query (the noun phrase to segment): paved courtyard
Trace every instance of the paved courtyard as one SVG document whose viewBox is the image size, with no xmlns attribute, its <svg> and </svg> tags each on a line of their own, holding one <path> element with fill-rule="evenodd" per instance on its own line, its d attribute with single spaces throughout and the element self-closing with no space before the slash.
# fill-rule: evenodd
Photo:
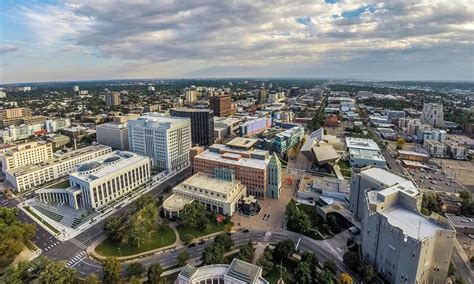
<svg viewBox="0 0 474 284">
<path fill-rule="evenodd" d="M 278 199 L 272 199 L 268 198 L 264 200 L 259 200 L 259 204 L 262 206 L 262 210 L 258 215 L 249 217 L 238 214 L 233 214 L 232 220 L 234 223 L 234 229 L 256 229 L 279 230 L 282 228 L 286 206 L 290 199 L 295 196 L 295 190 L 298 177 L 287 175 L 284 172 L 282 177 L 283 183 L 280 198 Z M 293 181 L 293 185 L 286 185 L 285 182 L 289 176 Z"/>
</svg>

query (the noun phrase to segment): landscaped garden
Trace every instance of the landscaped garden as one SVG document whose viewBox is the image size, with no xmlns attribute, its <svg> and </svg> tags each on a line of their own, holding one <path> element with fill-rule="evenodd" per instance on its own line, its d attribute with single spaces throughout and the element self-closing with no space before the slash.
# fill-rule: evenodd
<svg viewBox="0 0 474 284">
<path fill-rule="evenodd" d="M 139 247 L 131 245 L 121 245 L 116 243 L 112 239 L 108 238 L 96 247 L 96 252 L 104 256 L 127 256 L 137 254 L 167 246 L 172 245 L 176 241 L 176 237 L 174 231 L 168 226 L 156 226 L 144 239 L 141 243 Z"/>
<path fill-rule="evenodd" d="M 176 236 L 174 232 L 169 226 L 167 221 L 158 217 L 158 206 L 160 202 L 152 197 L 144 195 L 137 199 L 133 203 L 133 213 L 126 216 L 115 216 L 107 220 L 104 226 L 104 230 L 109 237 L 96 247 L 96 252 L 104 256 L 127 256 L 141 253 L 160 248 L 174 244 L 176 240 Z"/>
</svg>

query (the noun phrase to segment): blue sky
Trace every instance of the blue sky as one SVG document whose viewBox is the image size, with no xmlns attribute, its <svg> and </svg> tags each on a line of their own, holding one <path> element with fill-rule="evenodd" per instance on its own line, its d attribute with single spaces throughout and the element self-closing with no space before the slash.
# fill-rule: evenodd
<svg viewBox="0 0 474 284">
<path fill-rule="evenodd" d="M 341 78 L 387 80 L 473 80 L 473 46 L 474 32 L 473 9 L 468 0 L 444 1 L 418 0 L 414 2 L 398 0 L 384 2 L 351 0 L 289 1 L 265 1 L 245 0 L 232 2 L 217 0 L 189 1 L 150 1 L 146 0 L 126 1 L 78 1 L 22 1 L 3 0 L 0 5 L 0 83 L 125 78 L 233 77 L 276 77 Z"/>
</svg>

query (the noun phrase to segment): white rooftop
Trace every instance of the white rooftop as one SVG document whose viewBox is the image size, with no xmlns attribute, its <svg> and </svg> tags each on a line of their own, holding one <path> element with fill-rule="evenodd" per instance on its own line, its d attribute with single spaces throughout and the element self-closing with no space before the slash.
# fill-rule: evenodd
<svg viewBox="0 0 474 284">
<path fill-rule="evenodd" d="M 351 148 L 350 147 L 349 152 L 351 158 L 368 160 L 377 161 L 385 161 L 385 159 L 383 155 L 377 151 L 368 150 L 362 149 L 357 149 Z"/>
<path fill-rule="evenodd" d="M 109 176 L 111 174 L 121 170 L 121 169 L 129 167 L 135 163 L 149 159 L 148 157 L 139 155 L 131 152 L 123 151 L 117 151 L 100 156 L 92 160 L 86 162 L 79 165 L 76 171 L 70 174 L 70 176 L 88 182 Z"/>
<path fill-rule="evenodd" d="M 429 219 L 423 216 L 416 212 L 410 211 L 400 206 L 394 206 L 380 212 L 384 216 L 385 216 L 390 224 L 401 229 L 403 233 L 415 239 L 423 239 L 435 235 L 438 230 L 445 228 L 435 223 Z"/>
<path fill-rule="evenodd" d="M 371 139 L 358 138 L 352 137 L 346 137 L 346 142 L 347 148 L 363 149 L 368 150 L 376 151 L 380 151 L 379 147 L 375 141 Z"/>
<path fill-rule="evenodd" d="M 362 169 L 360 174 L 376 182 L 380 183 L 384 185 L 384 187 L 390 187 L 396 184 L 400 184 L 406 182 L 404 181 L 408 181 L 403 177 L 399 176 L 384 169 L 374 167 L 363 169 Z"/>
</svg>

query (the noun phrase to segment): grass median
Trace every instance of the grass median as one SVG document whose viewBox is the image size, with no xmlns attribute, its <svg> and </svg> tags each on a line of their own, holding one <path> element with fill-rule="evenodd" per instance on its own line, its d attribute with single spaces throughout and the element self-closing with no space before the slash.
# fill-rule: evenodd
<svg viewBox="0 0 474 284">
<path fill-rule="evenodd" d="M 24 209 L 26 210 L 32 215 L 39 221 L 45 225 L 55 233 L 58 234 L 59 232 L 59 230 L 58 230 L 39 216 L 34 212 L 33 212 L 29 206 L 25 206 Z"/>
</svg>

